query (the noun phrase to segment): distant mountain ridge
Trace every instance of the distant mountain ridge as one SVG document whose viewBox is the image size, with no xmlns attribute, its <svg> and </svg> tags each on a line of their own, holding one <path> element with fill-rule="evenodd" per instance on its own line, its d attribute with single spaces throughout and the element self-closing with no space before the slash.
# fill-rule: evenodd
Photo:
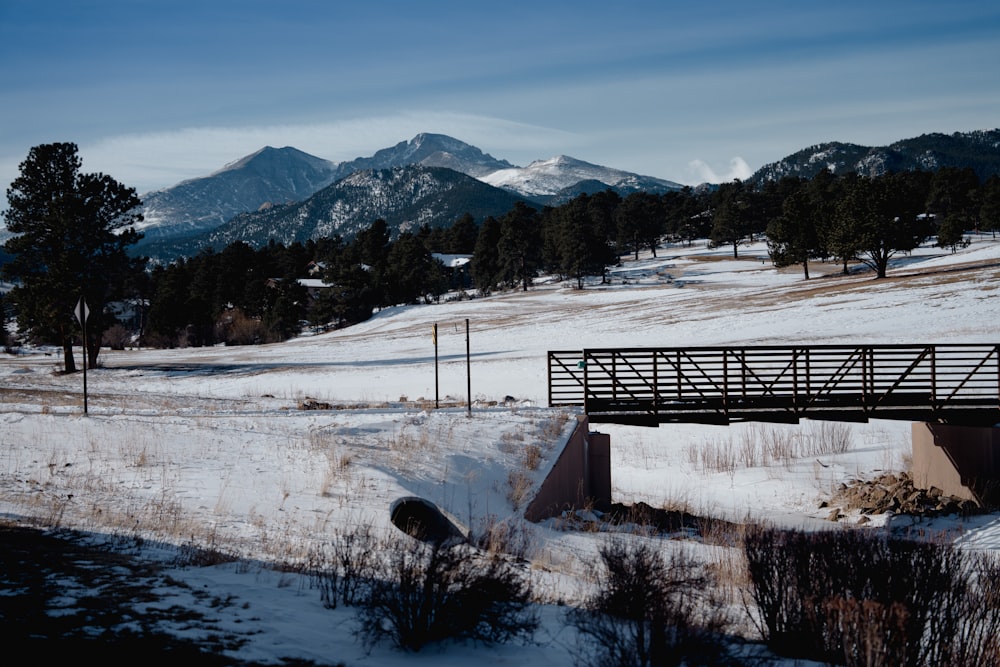
<svg viewBox="0 0 1000 667">
<path fill-rule="evenodd" d="M 401 142 L 392 147 L 379 150 L 371 157 L 360 157 L 352 161 L 340 163 L 337 167 L 336 179 L 344 178 L 357 171 L 375 169 L 388 169 L 415 164 L 432 167 L 445 167 L 477 178 L 496 171 L 513 167 L 510 163 L 504 160 L 499 160 L 475 147 L 446 135 L 426 133 L 420 133 L 410 140 Z"/>
<path fill-rule="evenodd" d="M 535 206 L 557 206 L 583 193 L 591 194 L 611 188 L 623 197 L 635 191 L 662 193 L 684 187 L 671 181 L 605 167 L 562 155 L 518 167 L 444 134 L 420 133 L 412 139 L 347 162 L 335 163 L 292 148 L 265 147 L 205 177 L 187 180 L 171 188 L 142 195 L 146 220 L 140 229 L 147 235 L 135 250 L 165 261 L 193 253 L 208 243 L 216 245 L 237 239 L 265 243 L 269 240 L 301 240 L 326 233 L 339 233 L 347 237 L 381 216 L 399 230 L 426 223 L 433 226 L 451 223 L 467 211 L 477 218 L 504 213 L 519 199 Z M 790 175 L 810 178 L 826 167 L 839 174 L 854 171 L 867 175 L 912 169 L 935 169 L 945 166 L 972 167 L 982 179 L 1000 172 L 1000 129 L 964 133 L 924 135 L 878 148 L 834 141 L 809 147 L 759 169 L 748 181 L 755 185 Z M 407 171 L 407 166 L 439 171 Z M 361 187 L 373 188 L 366 196 L 358 192 Z M 313 202 L 309 199 L 339 183 Z M 409 192 L 390 192 L 395 188 L 409 188 Z M 275 225 L 269 236 L 267 225 Z M 349 181 L 356 174 L 368 174 Z"/>
<path fill-rule="evenodd" d="M 560 155 L 549 159 L 534 161 L 525 168 L 512 167 L 496 171 L 482 177 L 484 182 L 516 192 L 527 197 L 546 204 L 560 203 L 576 196 L 581 192 L 592 191 L 594 182 L 604 184 L 604 189 L 611 188 L 623 196 L 636 191 L 645 191 L 660 194 L 673 190 L 680 190 L 683 186 L 674 182 L 593 164 L 564 155 Z M 582 190 L 576 188 L 583 183 Z"/>
<path fill-rule="evenodd" d="M 221 225 L 239 213 L 257 208 L 268 202 L 301 201 L 336 180 L 336 164 L 290 147 L 279 148 L 265 147 L 226 166 L 208 176 L 186 180 L 170 188 L 142 195 L 144 220 L 138 227 L 149 240 L 171 237 L 192 236 Z"/>
<path fill-rule="evenodd" d="M 932 171 L 945 167 L 972 168 L 982 181 L 994 174 L 1000 174 L 1000 129 L 949 134 L 933 133 L 899 141 L 884 147 L 873 147 L 841 142 L 829 142 L 815 145 L 796 152 L 776 162 L 765 165 L 752 175 L 749 181 L 757 185 L 769 180 L 778 180 L 789 175 L 810 179 L 827 167 L 835 174 L 856 173 L 870 177 L 892 172 L 921 170 Z"/>
<path fill-rule="evenodd" d="M 275 220 L 274 239 L 302 239 L 322 231 L 304 232 L 332 228 L 346 237 L 352 235 L 359 215 L 366 226 L 379 216 L 388 220 L 409 209 L 414 217 L 396 222 L 400 228 L 427 223 L 433 226 L 452 222 L 464 213 L 498 216 L 520 199 L 537 206 L 560 203 L 581 194 L 612 188 L 623 196 L 640 189 L 661 192 L 682 187 L 675 183 L 580 161 L 566 156 L 536 161 L 522 169 L 459 140 L 442 134 L 420 133 L 410 140 L 346 162 L 334 163 L 289 147 L 278 149 L 267 147 L 238 160 L 205 177 L 187 180 L 173 187 L 143 195 L 145 221 L 140 228 L 146 235 L 136 250 L 162 259 L 191 253 L 206 243 L 219 244 L 228 239 L 268 239 L 262 225 Z M 307 202 L 313 195 L 358 173 L 400 169 L 412 166 L 448 170 L 480 181 L 481 188 L 467 182 L 459 188 L 442 174 L 437 175 L 439 189 L 458 198 L 455 203 L 398 203 L 407 196 L 388 194 L 379 184 L 390 182 L 415 187 L 407 178 L 369 181 L 379 194 L 365 201 L 348 182 L 320 198 L 325 203 Z M 317 207 L 327 209 L 318 219 L 285 220 L 286 211 L 295 210 L 300 217 L 316 215 Z M 337 192 L 345 199 L 336 206 L 327 201 Z M 380 199 L 397 202 L 387 209 L 373 203 Z M 324 215 L 336 207 L 338 213 L 328 220 Z M 346 201 L 354 202 L 359 208 L 348 211 Z M 497 210 L 497 202 L 508 202 L 507 209 Z M 465 208 L 454 213 L 459 203 Z M 440 216 L 454 216 L 448 221 Z"/>
<path fill-rule="evenodd" d="M 499 216 L 513 208 L 520 197 L 448 168 L 412 164 L 388 169 L 369 169 L 357 171 L 321 190 L 305 201 L 240 214 L 204 236 L 204 244 L 219 248 L 239 240 L 255 246 L 263 245 L 272 239 L 286 244 L 337 235 L 349 239 L 381 217 L 394 232 L 414 231 L 424 224 L 432 227 L 449 225 L 467 212 L 479 221 L 488 215 Z"/>
<path fill-rule="evenodd" d="M 155 245 L 182 250 L 187 244 L 182 239 L 198 237 L 226 223 L 237 215 L 279 205 L 304 201 L 323 188 L 358 171 L 395 168 L 413 164 L 449 168 L 472 177 L 513 166 L 509 162 L 497 159 L 468 144 L 444 135 L 422 133 L 409 140 L 376 152 L 373 156 L 340 163 L 335 163 L 290 147 L 280 148 L 267 147 L 233 162 L 207 176 L 184 181 L 175 186 L 141 195 L 145 220 L 138 228 L 146 234 L 139 247 Z"/>
</svg>

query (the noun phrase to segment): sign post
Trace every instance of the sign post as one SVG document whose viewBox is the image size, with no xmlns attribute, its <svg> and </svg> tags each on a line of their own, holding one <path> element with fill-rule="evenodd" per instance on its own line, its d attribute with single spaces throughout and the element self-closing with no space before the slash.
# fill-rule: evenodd
<svg viewBox="0 0 1000 667">
<path fill-rule="evenodd" d="M 466 340 L 466 349 L 467 371 L 467 393 L 468 397 L 467 406 L 467 416 L 471 417 L 472 405 L 471 382 L 471 368 L 470 349 L 469 326 L 469 319 L 465 318 Z"/>
<path fill-rule="evenodd" d="M 432 338 L 434 347 L 435 371 L 435 409 L 439 408 L 439 382 L 438 359 L 438 326 L 436 322 L 433 326 Z"/>
<path fill-rule="evenodd" d="M 84 405 L 84 414 L 88 414 L 87 370 L 87 360 L 88 356 L 87 341 L 87 321 L 89 317 L 89 308 L 86 303 L 85 299 L 81 296 L 74 311 L 76 318 L 81 324 L 83 335 L 83 383 Z"/>
</svg>

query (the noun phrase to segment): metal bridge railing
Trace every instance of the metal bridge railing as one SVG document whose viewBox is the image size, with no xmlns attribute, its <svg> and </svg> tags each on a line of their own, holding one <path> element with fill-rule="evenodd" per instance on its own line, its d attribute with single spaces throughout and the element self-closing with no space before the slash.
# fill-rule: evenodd
<svg viewBox="0 0 1000 667">
<path fill-rule="evenodd" d="M 553 406 L 582 406 L 593 421 L 653 422 L 682 421 L 725 423 L 738 420 L 795 421 L 803 417 L 860 420 L 872 417 L 962 423 L 1000 421 L 1000 345 L 972 344 L 938 345 L 855 345 L 591 349 L 548 352 L 549 404 Z"/>
</svg>

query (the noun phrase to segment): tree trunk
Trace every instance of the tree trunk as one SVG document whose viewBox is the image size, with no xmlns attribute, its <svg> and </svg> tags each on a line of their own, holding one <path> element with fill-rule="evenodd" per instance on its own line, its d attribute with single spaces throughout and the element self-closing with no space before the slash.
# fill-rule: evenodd
<svg viewBox="0 0 1000 667">
<path fill-rule="evenodd" d="M 810 277 L 809 272 L 808 259 L 804 259 L 802 263 L 804 271 L 804 279 L 809 281 Z"/>
<path fill-rule="evenodd" d="M 62 343 L 64 358 L 64 369 L 66 373 L 76 373 L 76 365 L 73 353 L 73 337 L 66 329 L 65 325 L 60 325 L 63 343 Z"/>
<path fill-rule="evenodd" d="M 74 373 L 77 371 L 73 351 L 72 339 L 66 339 L 63 344 L 64 364 L 65 373 Z"/>
<path fill-rule="evenodd" d="M 97 362 L 100 350 L 100 339 L 92 339 L 87 342 L 87 367 L 92 369 L 97 367 Z"/>
</svg>

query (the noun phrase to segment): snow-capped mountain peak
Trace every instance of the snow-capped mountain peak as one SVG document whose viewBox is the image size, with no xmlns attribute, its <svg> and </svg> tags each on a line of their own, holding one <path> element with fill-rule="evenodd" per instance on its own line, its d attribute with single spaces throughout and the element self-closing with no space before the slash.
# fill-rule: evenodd
<svg viewBox="0 0 1000 667">
<path fill-rule="evenodd" d="M 255 171 L 274 172 L 289 168 L 301 170 L 304 164 L 318 172 L 332 172 L 335 168 L 335 163 L 309 154 L 292 147 L 275 148 L 270 146 L 265 146 L 257 151 L 225 165 L 209 176 L 215 176 L 228 172 L 250 169 Z"/>
<path fill-rule="evenodd" d="M 565 155 L 559 155 L 543 160 L 537 160 L 522 168 L 517 167 L 499 170 L 479 178 L 488 184 L 514 191 L 529 197 L 549 197 L 557 195 L 583 181 L 598 181 L 612 188 L 631 190 L 645 189 L 654 191 L 679 190 L 682 186 L 676 183 L 594 164 Z"/>
<path fill-rule="evenodd" d="M 474 177 L 479 177 L 497 170 L 512 167 L 510 163 L 504 160 L 499 160 L 469 144 L 445 135 L 429 133 L 420 133 L 408 141 L 402 141 L 394 146 L 380 150 L 370 157 L 365 157 L 342 163 L 338 167 L 338 177 L 342 178 L 356 171 L 371 169 L 385 169 L 412 164 L 417 164 L 430 167 L 446 167 Z"/>
</svg>

